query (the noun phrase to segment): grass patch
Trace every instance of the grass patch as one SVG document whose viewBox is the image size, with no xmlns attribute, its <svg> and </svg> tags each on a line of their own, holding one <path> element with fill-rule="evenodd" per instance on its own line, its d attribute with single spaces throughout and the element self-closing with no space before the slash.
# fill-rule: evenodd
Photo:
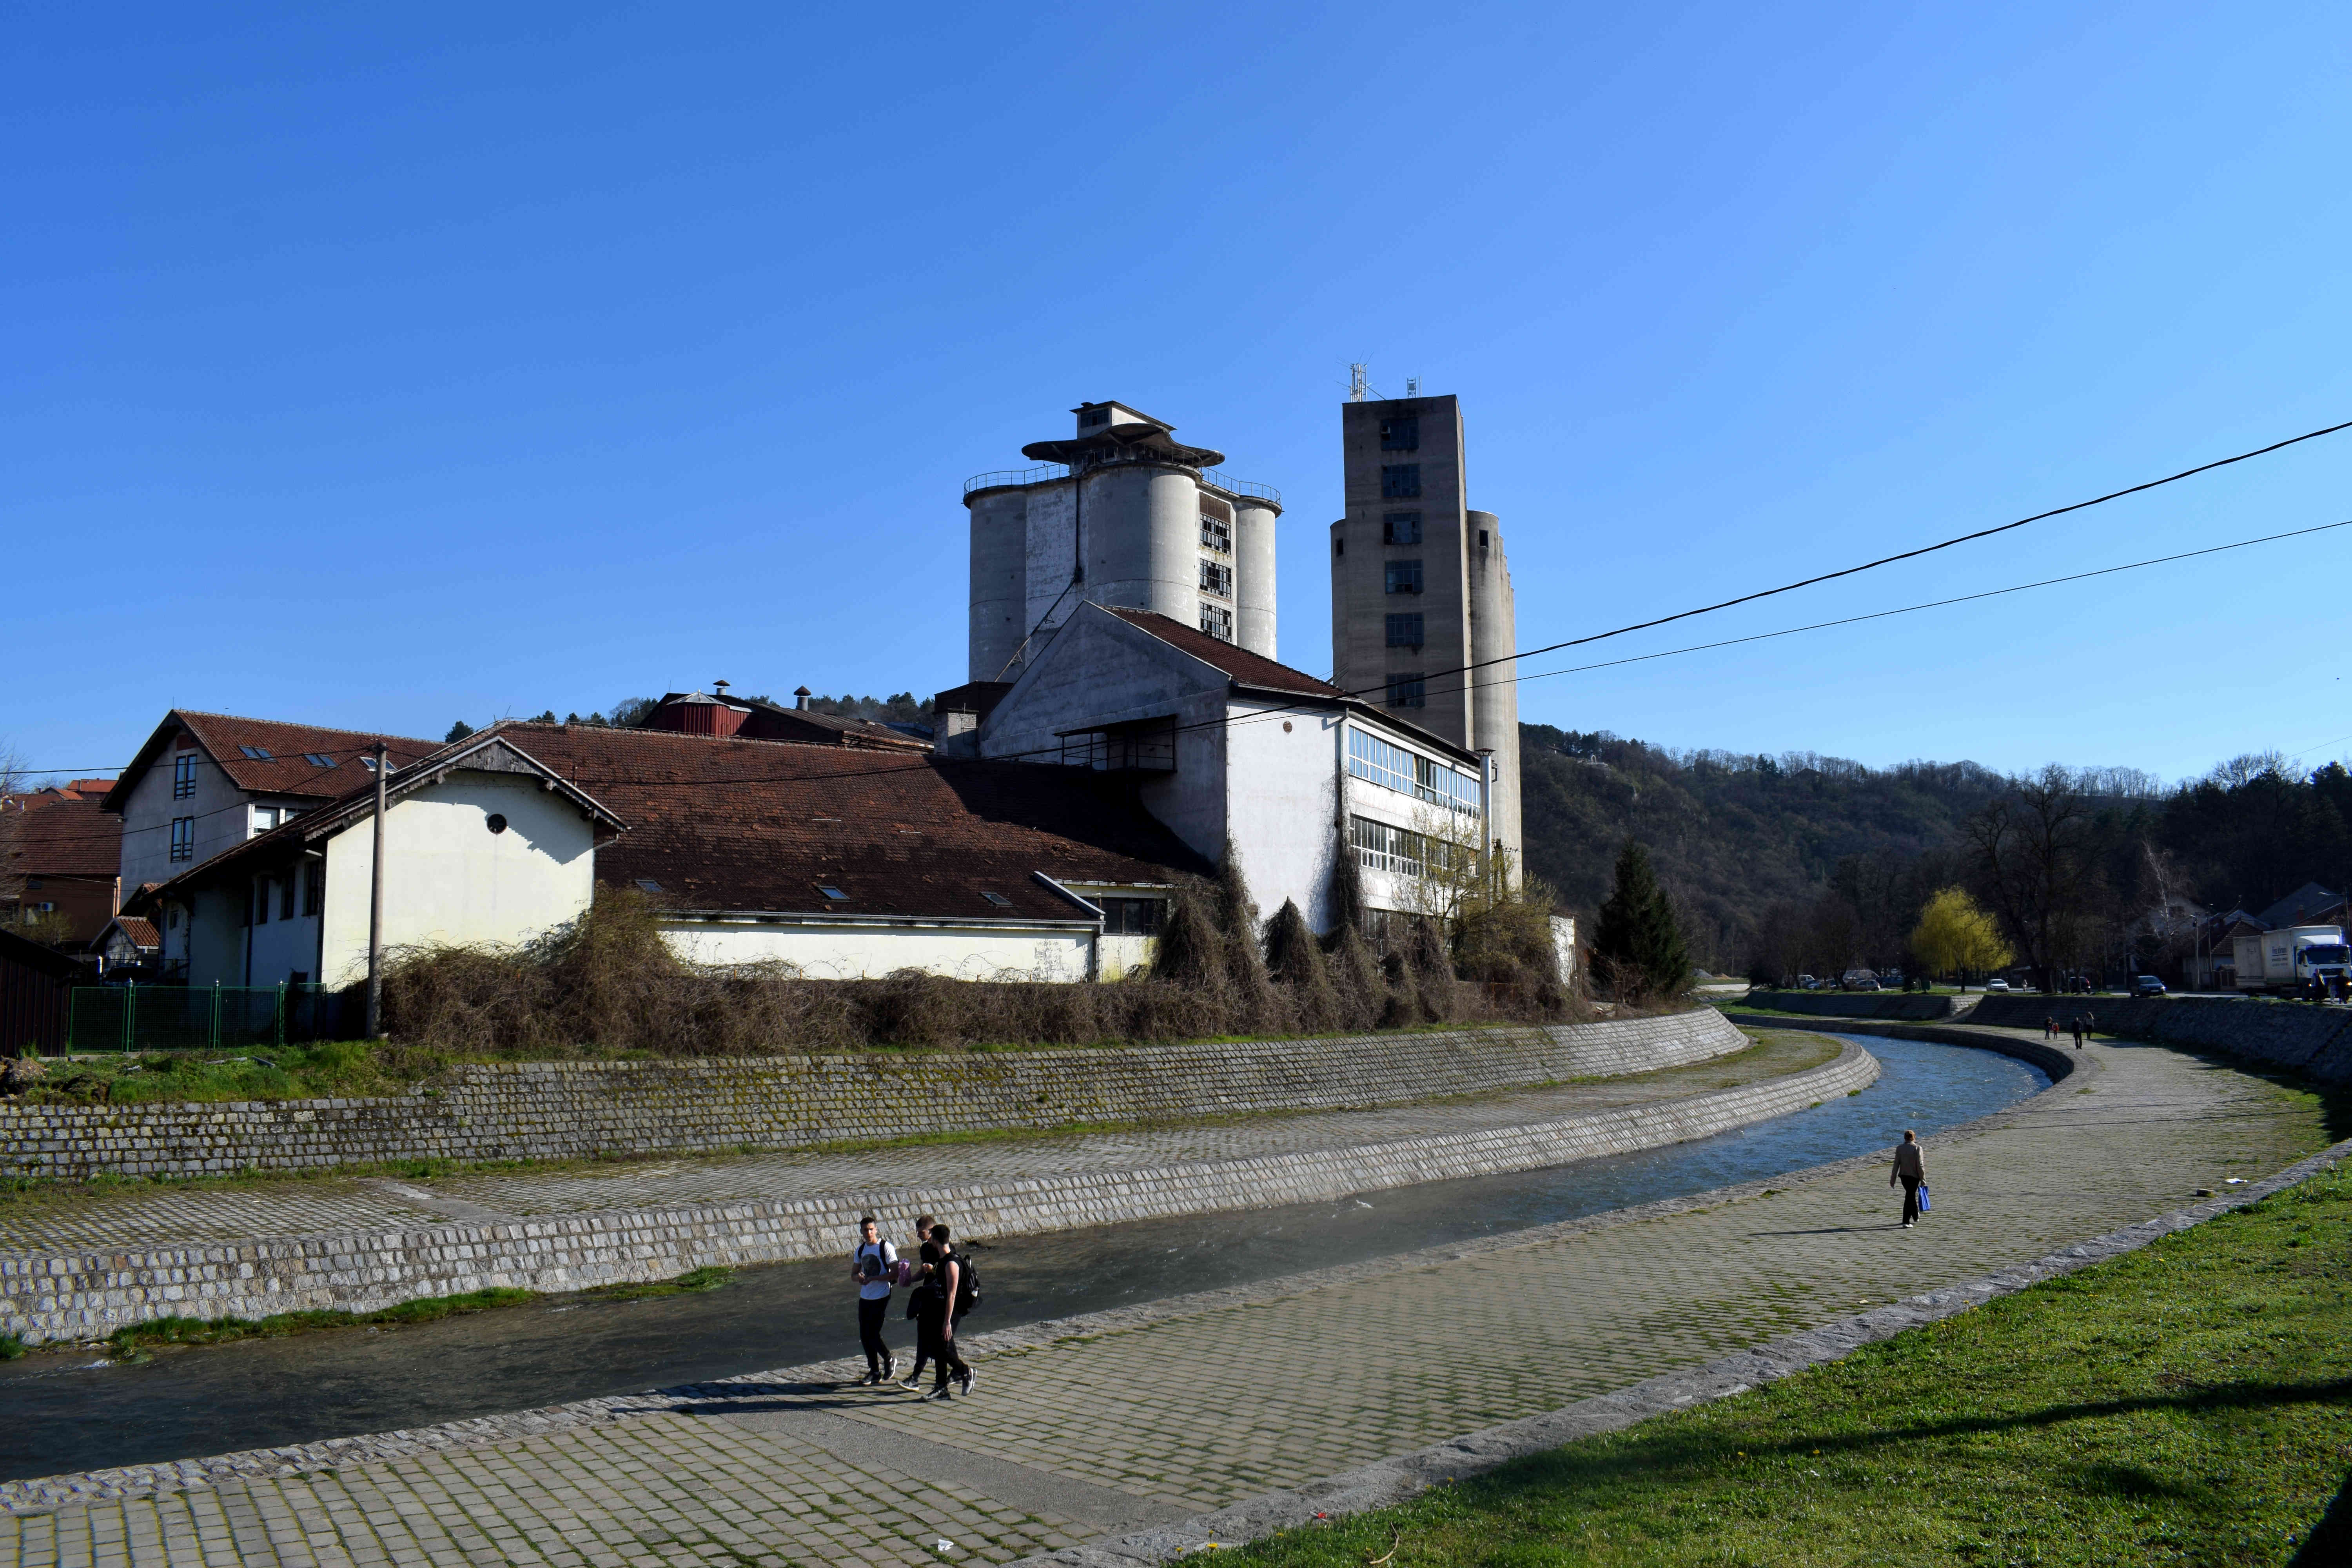
<svg viewBox="0 0 2352 1568">
<path fill-rule="evenodd" d="M 656 1299 L 710 1291 L 722 1288 L 733 1280 L 733 1270 L 724 1267 L 708 1267 L 695 1269 L 668 1281 L 622 1284 L 593 1288 L 584 1293 L 599 1299 L 612 1300 L 634 1300 Z"/>
<path fill-rule="evenodd" d="M 1275 1537 L 1231 1559 L 1298 1568 L 1564 1565 L 1961 1563 L 2333 1563 L 2352 1561 L 2352 1493 L 2329 1515 L 2352 1455 L 2352 1175 L 2332 1171 L 2260 1204 L 2064 1279 L 2054 1280 L 1730 1400 L 1557 1449 L 1389 1510 Z"/>
<path fill-rule="evenodd" d="M 205 1320 L 180 1317 L 160 1318 L 117 1330 L 104 1342 L 111 1352 L 123 1359 L 162 1346 L 210 1345 L 253 1338 L 277 1338 L 319 1331 L 367 1326 L 403 1326 L 439 1321 L 449 1317 L 541 1300 L 540 1293 L 520 1289 L 496 1288 L 457 1295 L 419 1299 L 362 1314 L 323 1309 L 276 1314 L 260 1320 Z"/>
</svg>

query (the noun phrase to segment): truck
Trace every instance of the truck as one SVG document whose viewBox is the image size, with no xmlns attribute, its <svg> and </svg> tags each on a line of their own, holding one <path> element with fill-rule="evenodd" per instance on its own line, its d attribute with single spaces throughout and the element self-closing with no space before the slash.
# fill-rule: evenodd
<svg viewBox="0 0 2352 1568">
<path fill-rule="evenodd" d="M 2297 925 L 2234 938 L 2237 987 L 2240 991 L 2296 995 L 2316 995 L 2343 992 L 2352 967 L 2352 949 L 2347 949 L 2341 926 Z"/>
</svg>

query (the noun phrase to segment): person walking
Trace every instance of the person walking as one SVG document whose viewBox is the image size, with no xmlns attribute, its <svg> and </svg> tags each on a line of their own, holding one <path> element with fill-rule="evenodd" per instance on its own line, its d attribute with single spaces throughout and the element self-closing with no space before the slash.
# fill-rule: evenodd
<svg viewBox="0 0 2352 1568">
<path fill-rule="evenodd" d="M 927 1399 L 940 1401 L 951 1400 L 954 1394 L 950 1386 L 950 1375 L 955 1376 L 968 1395 L 971 1384 L 971 1371 L 962 1362 L 953 1340 L 953 1307 L 955 1290 L 960 1281 L 958 1266 L 950 1245 L 944 1241 L 925 1242 L 920 1254 L 925 1268 L 918 1310 L 919 1352 L 934 1360 L 936 1382 Z"/>
<path fill-rule="evenodd" d="M 858 1285 L 858 1321 L 860 1339 L 869 1367 L 863 1384 L 881 1384 L 895 1376 L 897 1362 L 883 1336 L 898 1270 L 898 1256 L 893 1245 L 880 1237 L 877 1218 L 868 1214 L 860 1219 L 860 1239 L 852 1255 L 852 1276 Z"/>
<path fill-rule="evenodd" d="M 2079 1050 L 2083 1048 L 2084 1030 L 2083 1017 L 2077 1014 L 2072 1020 L 2071 1028 L 2074 1049 Z"/>
<path fill-rule="evenodd" d="M 898 1283 L 914 1286 L 920 1280 L 924 1266 L 919 1260 L 922 1247 L 926 1244 L 936 1223 L 935 1216 L 926 1214 L 918 1216 L 914 1224 L 908 1253 L 900 1259 L 898 1268 Z M 918 1340 L 911 1371 L 907 1378 L 898 1381 L 899 1387 L 910 1390 L 919 1386 L 929 1354 L 919 1328 L 919 1302 L 915 1291 L 910 1289 L 908 1316 L 918 1321 Z"/>
<path fill-rule="evenodd" d="M 1919 1194 L 1925 1180 L 1923 1152 L 1916 1140 L 1916 1130 L 1906 1129 L 1903 1141 L 1895 1149 L 1889 1185 L 1902 1184 L 1905 1195 L 1901 1228 L 1912 1228 L 1920 1217 Z"/>
<path fill-rule="evenodd" d="M 2058 1031 L 2057 1021 L 2054 1015 L 2045 1016 L 2045 1039 L 2054 1040 L 2057 1037 Z"/>
</svg>

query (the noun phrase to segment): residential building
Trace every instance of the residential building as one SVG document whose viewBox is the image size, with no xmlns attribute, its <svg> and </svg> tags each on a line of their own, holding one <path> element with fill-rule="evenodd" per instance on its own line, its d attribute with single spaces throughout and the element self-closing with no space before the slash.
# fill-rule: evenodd
<svg viewBox="0 0 2352 1568">
<path fill-rule="evenodd" d="M 520 944 L 580 916 L 593 897 L 595 846 L 625 825 L 591 795 L 508 742 L 495 729 L 434 751 L 430 758 L 394 772 L 385 783 L 383 942 L 387 950 L 431 945 Z M 197 985 L 351 984 L 365 979 L 371 931 L 376 787 L 362 769 L 362 783 L 337 798 L 310 805 L 273 826 L 132 896 L 128 911 L 158 926 L 164 974 Z"/>
<path fill-rule="evenodd" d="M 1074 408 L 1074 438 L 1030 443 L 1023 452 L 1042 467 L 976 475 L 963 486 L 971 541 L 968 681 L 978 683 L 1013 681 L 1082 604 L 1145 608 L 1269 658 L 1276 656 L 1275 527 L 1282 507 L 1278 490 L 1222 474 L 1223 453 L 1177 442 L 1172 426 L 1118 403 L 1087 403 Z"/>
<path fill-rule="evenodd" d="M 80 951 L 105 928 L 120 905 L 121 819 L 102 810 L 103 789 L 80 794 L 82 785 L 100 785 L 110 781 L 79 781 L 72 787 L 10 796 L 0 806 L 11 818 L 0 842 L 6 847 L 7 863 L 0 868 L 0 888 L 15 887 L 17 892 L 0 900 L 0 919 L 14 922 L 26 915 L 59 917 L 43 927 L 57 933 L 65 951 Z"/>
<path fill-rule="evenodd" d="M 1467 507 L 1466 447 L 1458 400 L 1443 395 L 1342 403 L 1341 424 L 1345 515 L 1330 528 L 1333 683 L 1464 749 L 1490 754 L 1490 829 L 1515 864 L 1521 849 L 1515 605 L 1498 518 Z"/>
<path fill-rule="evenodd" d="M 162 936 L 151 921 L 135 916 L 121 915 L 110 921 L 91 944 L 91 951 L 98 956 L 100 972 L 110 975 L 123 970 L 153 969 L 160 979 Z"/>
<path fill-rule="evenodd" d="M 168 711 L 103 802 L 121 820 L 120 874 L 126 896 L 148 883 L 159 884 L 276 827 L 301 812 L 343 796 L 372 779 L 372 750 L 379 741 L 388 747 L 394 767 L 403 766 L 439 748 L 437 742 L 180 710 Z"/>
<path fill-rule="evenodd" d="M 1371 914 L 1428 912 L 1433 884 L 1444 881 L 1450 858 L 1483 841 L 1481 757 L 1335 686 L 1150 610 L 1085 604 L 1032 661 L 977 729 L 942 742 L 942 748 L 1027 763 L 1046 778 L 1076 771 L 1116 781 L 1202 861 L 1215 865 L 1229 849 L 1266 913 L 1292 900 L 1317 931 L 1329 931 L 1339 917 L 1329 901 L 1337 855 L 1356 855 Z"/>
</svg>

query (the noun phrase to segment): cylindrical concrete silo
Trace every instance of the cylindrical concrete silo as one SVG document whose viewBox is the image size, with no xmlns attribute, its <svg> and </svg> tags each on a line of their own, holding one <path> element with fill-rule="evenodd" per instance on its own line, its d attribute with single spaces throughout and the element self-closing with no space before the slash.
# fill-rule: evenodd
<svg viewBox="0 0 2352 1568">
<path fill-rule="evenodd" d="M 1150 607 L 1153 570 L 1151 470 L 1139 465 L 1110 465 L 1088 470 L 1081 481 L 1086 578 L 1080 596 L 1097 605 Z"/>
<path fill-rule="evenodd" d="M 1515 658 L 1516 636 L 1514 597 L 1497 517 L 1486 511 L 1466 510 L 1466 553 L 1469 578 L 1470 663 L 1480 667 L 1470 672 L 1473 746 L 1493 751 L 1494 776 L 1490 804 L 1493 836 L 1505 843 L 1517 873 L 1522 847 L 1519 781 L 1518 711 Z"/>
<path fill-rule="evenodd" d="M 1244 649 L 1269 658 L 1276 658 L 1276 528 L 1280 508 L 1271 501 L 1249 497 L 1235 498 L 1236 639 Z"/>
<path fill-rule="evenodd" d="M 1024 621 L 1027 601 L 1027 495 L 1022 489 L 1007 487 L 979 490 L 964 498 L 970 513 L 971 563 L 968 680 L 995 680 L 1015 652 L 1027 628 Z"/>
</svg>

